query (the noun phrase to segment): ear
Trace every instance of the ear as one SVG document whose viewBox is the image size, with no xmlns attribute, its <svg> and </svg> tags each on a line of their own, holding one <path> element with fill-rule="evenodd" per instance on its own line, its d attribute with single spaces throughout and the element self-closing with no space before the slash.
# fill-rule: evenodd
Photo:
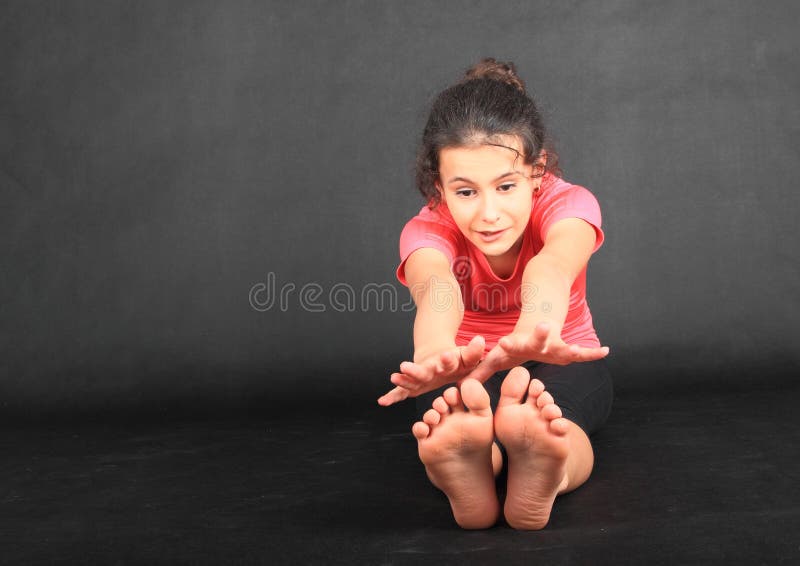
<svg viewBox="0 0 800 566">
<path fill-rule="evenodd" d="M 541 178 L 545 171 L 547 160 L 548 154 L 543 148 L 530 166 L 532 178 L 537 179 Z"/>
<path fill-rule="evenodd" d="M 542 174 L 537 176 L 533 179 L 534 186 L 533 193 L 536 194 L 541 190 L 542 177 L 546 171 L 545 166 L 546 168 L 547 159 L 548 155 L 546 150 L 542 149 L 539 154 L 537 158 L 534 162 L 533 169 L 536 170 L 538 165 L 541 169 L 537 172 Z"/>
<path fill-rule="evenodd" d="M 441 184 L 441 179 L 437 175 L 437 177 L 434 181 L 434 185 L 439 194 L 441 201 L 444 201 L 444 190 Z"/>
</svg>

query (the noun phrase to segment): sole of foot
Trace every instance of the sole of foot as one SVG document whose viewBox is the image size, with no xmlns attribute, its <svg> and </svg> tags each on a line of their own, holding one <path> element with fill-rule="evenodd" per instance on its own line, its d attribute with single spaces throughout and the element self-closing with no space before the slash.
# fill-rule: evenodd
<svg viewBox="0 0 800 566">
<path fill-rule="evenodd" d="M 555 498 L 559 490 L 567 486 L 566 462 L 569 451 L 569 441 L 567 434 L 570 424 L 562 415 L 561 411 L 541 381 L 532 378 L 525 367 L 516 367 L 509 372 L 503 383 L 494 422 L 497 438 L 505 446 L 508 457 L 508 484 L 503 513 L 509 525 L 516 529 L 535 530 L 543 528 L 549 520 Z"/>
<path fill-rule="evenodd" d="M 455 520 L 464 529 L 481 529 L 493 526 L 499 517 L 499 508 L 492 464 L 492 448 L 494 441 L 494 422 L 488 394 L 478 380 L 468 379 L 461 384 L 461 388 L 451 387 L 444 391 L 443 395 L 435 399 L 430 410 L 424 414 L 422 421 L 414 423 L 411 431 L 417 439 L 419 456 L 432 483 L 444 492 L 449 500 Z"/>
</svg>

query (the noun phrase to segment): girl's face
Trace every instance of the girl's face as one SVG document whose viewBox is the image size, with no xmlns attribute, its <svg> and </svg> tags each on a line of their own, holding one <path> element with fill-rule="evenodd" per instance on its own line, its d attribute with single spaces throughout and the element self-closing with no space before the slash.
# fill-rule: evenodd
<svg viewBox="0 0 800 566">
<path fill-rule="evenodd" d="M 530 219 L 533 193 L 541 184 L 541 177 L 531 178 L 535 166 L 523 164 L 521 142 L 516 138 L 508 138 L 498 143 L 509 147 L 489 145 L 441 149 L 439 157 L 439 179 L 436 185 L 456 224 L 465 237 L 485 255 L 490 266 L 501 277 L 509 276 L 513 270 L 521 247 L 524 233 Z M 539 175 L 542 168 L 536 168 Z"/>
</svg>

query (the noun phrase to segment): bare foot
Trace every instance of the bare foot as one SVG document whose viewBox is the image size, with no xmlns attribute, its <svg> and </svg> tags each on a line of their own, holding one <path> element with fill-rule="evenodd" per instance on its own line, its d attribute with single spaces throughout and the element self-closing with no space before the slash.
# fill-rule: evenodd
<svg viewBox="0 0 800 566">
<path fill-rule="evenodd" d="M 515 367 L 509 373 L 503 383 L 494 422 L 497 438 L 506 447 L 508 458 L 508 484 L 504 512 L 508 524 L 514 528 L 531 530 L 543 528 L 548 522 L 554 500 L 558 492 L 567 486 L 566 461 L 570 448 L 567 436 L 569 422 L 562 417 L 561 409 L 556 405 L 542 382 L 536 379 L 531 380 L 527 368 Z"/>
<path fill-rule="evenodd" d="M 492 457 L 494 439 L 493 418 L 488 394 L 479 381 L 467 378 L 461 385 L 461 392 L 455 387 L 449 388 L 432 403 L 433 408 L 425 413 L 423 420 L 413 425 L 412 432 L 418 440 L 418 452 L 432 483 L 444 492 L 448 497 L 455 520 L 462 527 L 468 529 L 488 528 L 495 524 L 499 515 L 499 507 L 493 470 Z"/>
</svg>

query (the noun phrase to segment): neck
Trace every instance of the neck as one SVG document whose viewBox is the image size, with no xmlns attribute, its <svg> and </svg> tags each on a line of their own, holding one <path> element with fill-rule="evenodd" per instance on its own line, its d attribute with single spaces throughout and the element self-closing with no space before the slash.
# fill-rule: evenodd
<svg viewBox="0 0 800 566">
<path fill-rule="evenodd" d="M 502 279 L 506 279 L 513 274 L 522 246 L 524 238 L 524 233 L 519 239 L 507 252 L 500 256 L 485 256 L 489 265 L 496 276 Z"/>
</svg>

